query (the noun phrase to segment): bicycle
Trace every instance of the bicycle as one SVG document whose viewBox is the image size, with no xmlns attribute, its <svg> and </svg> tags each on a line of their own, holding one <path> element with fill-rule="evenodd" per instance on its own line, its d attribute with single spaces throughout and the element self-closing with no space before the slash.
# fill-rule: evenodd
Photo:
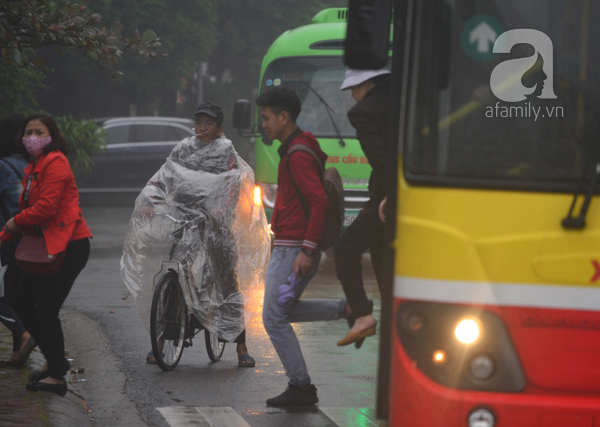
<svg viewBox="0 0 600 427">
<path fill-rule="evenodd" d="M 209 358 L 213 362 L 219 361 L 224 351 L 225 343 L 219 339 L 217 335 L 210 332 L 202 325 L 197 317 L 192 312 L 188 317 L 188 311 L 179 277 L 182 262 L 172 259 L 177 245 L 175 242 L 172 248 L 169 261 L 163 261 L 161 271 L 156 275 L 155 280 L 156 285 L 152 300 L 150 320 L 150 330 L 152 349 L 157 365 L 164 371 L 169 371 L 174 369 L 180 361 L 184 348 L 193 346 L 192 339 L 204 329 L 205 333 L 205 342 Z M 182 237 L 185 232 L 198 227 L 198 225 L 192 225 L 194 220 L 185 221 L 177 219 L 167 214 L 155 214 L 163 216 L 183 226 L 174 233 L 182 232 Z M 175 264 L 176 270 L 170 266 L 165 268 L 165 264 Z"/>
</svg>

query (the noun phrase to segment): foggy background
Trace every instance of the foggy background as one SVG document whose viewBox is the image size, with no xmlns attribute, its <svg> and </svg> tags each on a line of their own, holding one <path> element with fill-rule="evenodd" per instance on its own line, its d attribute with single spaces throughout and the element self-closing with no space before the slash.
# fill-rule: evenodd
<svg viewBox="0 0 600 427">
<path fill-rule="evenodd" d="M 118 67 L 125 75 L 117 80 L 111 78 L 111 74 L 75 52 L 53 46 L 38 49 L 37 53 L 46 59 L 46 65 L 39 70 L 9 68 L 0 63 L 0 78 L 5 94 L 2 109 L 9 112 L 26 109 L 43 110 L 54 116 L 69 115 L 81 119 L 129 116 L 170 116 L 190 118 L 198 103 L 200 86 L 202 100 L 221 104 L 226 117 L 225 134 L 233 140 L 242 157 L 246 157 L 250 145 L 231 128 L 233 104 L 238 99 L 245 98 L 253 101 L 256 96 L 262 59 L 271 43 L 286 30 L 309 24 L 313 16 L 321 10 L 330 7 L 347 7 L 346 0 L 306 0 L 302 2 L 290 0 L 271 1 L 261 0 L 92 0 L 85 6 L 102 16 L 101 25 L 110 27 L 116 20 L 123 24 L 123 34 L 150 29 L 157 34 L 162 45 L 158 52 L 169 54 L 166 59 L 149 59 L 132 56 L 125 57 Z M 60 7 L 67 2 L 59 1 L 54 3 Z M 13 93 L 7 96 L 8 89 Z"/>
</svg>

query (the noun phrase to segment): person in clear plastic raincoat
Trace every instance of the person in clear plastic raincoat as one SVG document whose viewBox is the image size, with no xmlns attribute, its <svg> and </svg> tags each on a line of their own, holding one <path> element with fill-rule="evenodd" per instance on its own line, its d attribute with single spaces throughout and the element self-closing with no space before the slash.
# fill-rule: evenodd
<svg viewBox="0 0 600 427">
<path fill-rule="evenodd" d="M 267 222 L 260 200 L 254 201 L 254 173 L 245 161 L 239 157 L 232 144 L 223 134 L 223 114 L 219 106 L 208 102 L 199 106 L 195 115 L 195 136 L 184 139 L 173 150 L 160 170 L 153 176 L 137 198 L 128 228 L 121 264 L 122 279 L 136 300 L 137 307 L 148 331 L 155 276 L 161 271 L 163 261 L 177 261 L 179 266 L 179 279 L 188 309 L 203 326 L 223 340 L 237 343 L 239 367 L 254 367 L 256 361 L 249 355 L 245 340 L 245 322 L 257 309 L 261 298 L 259 288 L 263 283 L 270 252 L 270 239 Z M 189 222 L 194 225 L 186 231 L 170 218 Z M 147 363 L 156 363 L 151 351 L 147 358 Z"/>
</svg>

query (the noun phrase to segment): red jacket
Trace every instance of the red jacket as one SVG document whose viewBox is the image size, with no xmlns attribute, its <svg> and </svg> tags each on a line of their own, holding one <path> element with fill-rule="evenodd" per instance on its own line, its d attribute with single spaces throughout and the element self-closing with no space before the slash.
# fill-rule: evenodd
<svg viewBox="0 0 600 427">
<path fill-rule="evenodd" d="M 297 144 L 304 144 L 310 147 L 314 151 L 324 164 L 328 156 L 321 149 L 318 142 L 311 133 L 299 130 L 291 135 L 280 147 L 279 152 L 281 158 L 278 169 L 278 190 L 271 222 L 272 230 L 275 236 L 274 245 L 279 246 L 302 246 L 309 249 L 316 250 L 321 238 L 329 206 L 329 202 L 321 178 L 320 168 L 316 161 L 310 154 L 300 151 L 294 152 L 289 158 L 289 168 L 286 154 L 290 147 Z M 310 219 L 308 218 L 299 198 L 298 192 L 294 186 L 294 181 L 302 196 L 305 204 L 310 210 Z"/>
<path fill-rule="evenodd" d="M 45 238 L 48 254 L 55 254 L 65 250 L 69 242 L 88 237 L 93 237 L 83 217 L 79 204 L 79 194 L 69 162 L 62 152 L 55 150 L 46 155 L 42 155 L 36 163 L 30 163 L 24 170 L 25 176 L 22 181 L 24 189 L 19 199 L 21 212 L 15 216 L 15 221 L 19 226 L 23 227 L 26 234 L 35 234 L 35 226 L 39 226 Z M 20 237 L 4 232 L 1 237 L 3 241 Z M 29 198 L 25 202 L 24 197 L 27 190 L 27 184 L 30 176 L 33 177 L 29 186 Z"/>
</svg>

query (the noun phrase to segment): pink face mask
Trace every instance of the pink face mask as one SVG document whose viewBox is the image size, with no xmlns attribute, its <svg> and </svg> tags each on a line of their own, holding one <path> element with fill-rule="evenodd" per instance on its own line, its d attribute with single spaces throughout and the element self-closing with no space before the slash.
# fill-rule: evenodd
<svg viewBox="0 0 600 427">
<path fill-rule="evenodd" d="M 24 137 L 22 140 L 25 147 L 27 151 L 30 155 L 34 157 L 38 157 L 42 154 L 45 147 L 52 142 L 52 137 L 45 137 L 41 138 L 33 135 L 28 137 Z"/>
</svg>

